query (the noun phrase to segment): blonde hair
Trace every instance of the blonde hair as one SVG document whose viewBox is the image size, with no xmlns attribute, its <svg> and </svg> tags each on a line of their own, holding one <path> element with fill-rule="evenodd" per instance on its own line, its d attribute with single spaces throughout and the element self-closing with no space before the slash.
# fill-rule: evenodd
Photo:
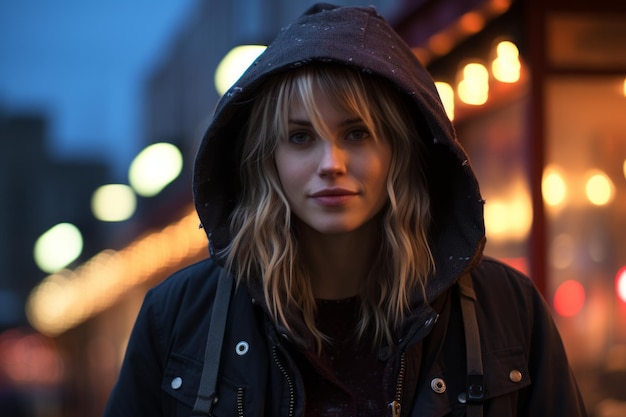
<svg viewBox="0 0 626 417">
<path fill-rule="evenodd" d="M 316 304 L 307 272 L 299 261 L 298 240 L 290 209 L 280 183 L 273 156 L 277 142 L 288 135 L 288 119 L 290 104 L 295 96 L 302 99 L 316 129 L 324 129 L 323 121 L 316 111 L 313 89 L 317 87 L 344 109 L 362 119 L 376 139 L 384 138 L 391 143 L 392 157 L 387 183 L 389 201 L 380 217 L 382 238 L 379 255 L 360 289 L 361 313 L 357 334 L 360 338 L 372 326 L 375 347 L 385 342 L 391 346 L 393 329 L 399 326 L 410 309 L 411 298 L 417 289 L 424 295 L 426 280 L 435 267 L 428 241 L 428 228 L 430 221 L 430 201 L 421 162 L 425 147 L 418 135 L 413 116 L 398 92 L 381 80 L 349 68 L 327 65 L 309 65 L 273 78 L 266 83 L 253 104 L 243 146 L 241 161 L 242 190 L 239 201 L 231 217 L 232 242 L 226 250 L 226 264 L 240 281 L 260 279 L 267 305 L 272 318 L 294 332 L 294 314 L 300 314 L 307 330 L 314 338 L 318 351 L 327 337 L 316 328 Z"/>
</svg>

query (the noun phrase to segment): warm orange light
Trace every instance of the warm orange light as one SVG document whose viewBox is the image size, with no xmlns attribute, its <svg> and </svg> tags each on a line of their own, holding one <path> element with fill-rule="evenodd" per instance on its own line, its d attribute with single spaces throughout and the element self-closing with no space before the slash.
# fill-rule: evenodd
<svg viewBox="0 0 626 417">
<path fill-rule="evenodd" d="M 489 89 L 489 75 L 485 66 L 479 63 L 469 63 L 464 66 L 461 73 L 462 75 L 457 88 L 459 98 L 464 103 L 472 105 L 481 105 L 487 102 Z"/>
<path fill-rule="evenodd" d="M 424 47 L 414 47 L 416 48 L 412 48 L 412 51 L 419 61 L 426 65 L 428 61 L 431 56 L 431 53 L 428 48 Z"/>
<path fill-rule="evenodd" d="M 182 264 L 198 260 L 206 256 L 207 244 L 205 232 L 198 228 L 199 220 L 194 208 L 190 207 L 186 213 L 176 222 L 162 230 L 154 231 L 140 237 L 120 251 L 104 250 L 73 271 L 63 270 L 47 277 L 31 292 L 26 307 L 28 319 L 32 326 L 46 335 L 55 336 L 77 325 L 113 304 L 116 300 L 130 289 L 171 272 Z"/>
<path fill-rule="evenodd" d="M 485 226 L 486 227 L 487 239 L 493 242 L 514 241 L 521 241 L 527 238 L 529 232 L 532 224 L 533 214 L 530 193 L 526 185 L 520 181 L 512 183 L 508 192 L 493 198 L 487 198 L 487 203 L 484 208 Z"/>
<path fill-rule="evenodd" d="M 492 0 L 489 5 L 489 7 L 494 13 L 499 14 L 503 13 L 510 8 L 511 2 L 511 0 Z"/>
<path fill-rule="evenodd" d="M 442 101 L 445 110 L 447 115 L 450 120 L 454 120 L 454 92 L 452 87 L 448 83 L 442 82 L 435 82 L 435 85 Z"/>
<path fill-rule="evenodd" d="M 564 317 L 572 317 L 581 312 L 585 302 L 585 289 L 580 282 L 573 280 L 568 280 L 559 285 L 554 295 L 553 303 L 555 311 L 560 315 Z"/>
<path fill-rule="evenodd" d="M 494 78 L 501 82 L 508 83 L 514 83 L 520 80 L 521 66 L 519 58 L 519 51 L 516 45 L 509 41 L 503 41 L 497 44 L 495 57 L 492 63 L 492 71 Z"/>
<path fill-rule="evenodd" d="M 598 171 L 594 171 L 590 173 L 585 186 L 586 196 L 591 203 L 598 206 L 605 206 L 613 200 L 615 187 L 610 178 L 604 172 Z"/>
<path fill-rule="evenodd" d="M 541 187 L 543 199 L 546 204 L 553 207 L 561 204 L 565 201 L 567 194 L 567 187 L 564 179 L 559 169 L 553 166 L 548 166 L 544 171 Z"/>
<path fill-rule="evenodd" d="M 459 28 L 467 34 L 473 34 L 478 32 L 484 28 L 485 20 L 483 16 L 477 12 L 469 12 L 463 15 L 459 21 Z"/>
<path fill-rule="evenodd" d="M 452 49 L 453 45 L 453 40 L 449 34 L 443 33 L 433 35 L 429 40 L 428 43 L 429 48 L 434 54 L 439 55 L 444 55 Z"/>
</svg>

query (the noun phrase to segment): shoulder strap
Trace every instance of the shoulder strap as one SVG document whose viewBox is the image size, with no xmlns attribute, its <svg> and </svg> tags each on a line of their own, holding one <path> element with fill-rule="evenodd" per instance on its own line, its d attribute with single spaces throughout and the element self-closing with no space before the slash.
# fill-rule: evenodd
<svg viewBox="0 0 626 417">
<path fill-rule="evenodd" d="M 461 295 L 460 299 L 463 318 L 466 346 L 467 378 L 466 394 L 467 408 L 467 417 L 482 417 L 483 413 L 484 388 L 483 379 L 484 379 L 480 337 L 475 308 L 476 298 L 470 273 L 468 272 L 461 277 L 459 284 Z"/>
<path fill-rule="evenodd" d="M 217 287 L 205 352 L 203 369 L 196 399 L 191 416 L 210 416 L 212 407 L 218 401 L 216 389 L 217 381 L 223 337 L 225 332 L 226 322 L 233 284 L 233 280 L 223 268 L 219 274 Z"/>
</svg>

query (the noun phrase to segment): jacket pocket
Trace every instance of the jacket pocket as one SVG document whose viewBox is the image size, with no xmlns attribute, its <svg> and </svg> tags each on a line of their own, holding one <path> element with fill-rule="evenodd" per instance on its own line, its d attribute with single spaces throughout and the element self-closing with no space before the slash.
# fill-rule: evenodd
<svg viewBox="0 0 626 417">
<path fill-rule="evenodd" d="M 520 405 L 520 392 L 525 388 L 531 385 L 531 381 L 528 369 L 527 359 L 522 347 L 514 347 L 494 351 L 484 355 L 483 361 L 484 371 L 484 379 L 485 399 L 484 406 L 487 416 L 517 416 Z"/>
<path fill-rule="evenodd" d="M 526 356 L 522 347 L 513 347 L 511 348 L 501 349 L 485 354 L 483 360 L 485 393 L 486 399 L 497 397 L 518 391 L 525 387 L 529 386 L 531 383 Z"/>
<path fill-rule="evenodd" d="M 517 415 L 519 396 L 520 391 L 531 383 L 528 371 L 527 360 L 522 348 L 512 347 L 489 352 L 483 352 L 484 396 L 483 406 L 485 411 L 485 416 L 492 416 L 505 417 Z M 466 370 L 461 366 L 442 366 L 440 362 L 433 364 L 418 390 L 416 400 L 409 415 L 414 416 L 465 416 L 467 404 L 466 385 Z"/>
<path fill-rule="evenodd" d="M 163 375 L 161 385 L 161 389 L 179 404 L 175 409 L 179 409 L 181 404 L 190 411 L 193 407 L 196 398 L 202 372 L 202 364 L 194 360 L 178 354 L 172 353 L 168 359 Z"/>
<path fill-rule="evenodd" d="M 203 364 L 179 354 L 173 353 L 169 358 L 163 376 L 161 387 L 164 392 L 176 402 L 170 408 L 176 410 L 174 415 L 190 415 L 196 400 L 201 379 Z M 245 416 L 246 388 L 233 383 L 219 376 L 217 387 L 217 401 L 212 410 L 212 415 L 217 417 L 236 416 Z"/>
</svg>

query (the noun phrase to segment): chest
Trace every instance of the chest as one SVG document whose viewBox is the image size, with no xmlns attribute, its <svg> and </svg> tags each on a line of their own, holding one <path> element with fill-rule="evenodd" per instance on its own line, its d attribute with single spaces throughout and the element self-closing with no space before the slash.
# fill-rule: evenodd
<svg viewBox="0 0 626 417">
<path fill-rule="evenodd" d="M 336 415 L 356 416 L 363 417 L 384 415 L 391 396 L 389 385 L 385 380 L 385 375 L 389 373 L 386 356 L 382 358 L 375 346 L 372 331 L 367 329 L 359 333 L 361 315 L 358 304 L 352 299 L 337 301 L 326 301 L 318 302 L 318 327 L 328 338 L 321 352 L 298 352 L 296 356 L 304 384 L 306 397 L 306 415 L 314 417 Z"/>
</svg>

